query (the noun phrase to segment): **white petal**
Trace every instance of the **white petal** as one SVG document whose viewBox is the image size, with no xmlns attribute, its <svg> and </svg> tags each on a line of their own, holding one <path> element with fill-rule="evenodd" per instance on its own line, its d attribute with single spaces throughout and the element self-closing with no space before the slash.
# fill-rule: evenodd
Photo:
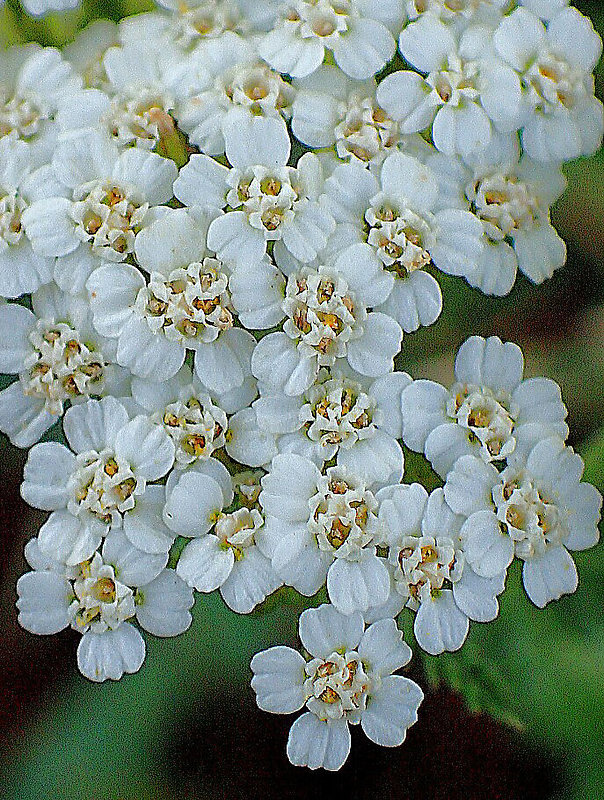
<svg viewBox="0 0 604 800">
<path fill-rule="evenodd" d="M 405 70 L 401 70 L 390 74 L 381 81 L 377 90 L 377 101 L 392 119 L 403 122 L 404 133 L 410 133 L 422 130 L 430 125 L 435 113 L 435 106 L 425 102 L 430 89 L 421 76 L 414 72 Z"/>
<path fill-rule="evenodd" d="M 52 513 L 47 521 L 40 529 L 38 538 L 40 550 L 50 558 L 70 566 L 76 565 L 92 557 L 101 542 L 101 534 L 98 529 L 87 526 L 78 518 L 63 510 L 59 510 Z"/>
<path fill-rule="evenodd" d="M 285 165 L 289 158 L 291 146 L 286 126 L 281 116 L 275 117 L 254 116 L 240 113 L 229 116 L 223 125 L 226 154 L 231 165 L 240 169 L 260 164 L 267 167 L 277 167 Z"/>
<path fill-rule="evenodd" d="M 132 315 L 125 323 L 120 336 L 118 345 L 117 358 L 118 363 L 129 368 L 132 373 L 143 378 L 153 378 L 157 380 L 166 380 L 174 376 L 182 366 L 185 358 L 185 349 L 180 342 L 168 340 L 161 331 L 157 333 L 152 332 L 145 319 Z M 97 323 L 98 317 L 95 313 L 95 326 L 99 327 Z"/>
<path fill-rule="evenodd" d="M 120 582 L 132 587 L 145 585 L 157 577 L 167 564 L 168 557 L 167 552 L 156 554 L 151 554 L 144 552 L 132 545 L 122 530 L 112 529 L 104 541 L 102 552 L 104 562 L 113 566 L 115 570 L 115 576 Z"/>
<path fill-rule="evenodd" d="M 403 335 L 400 326 L 390 317 L 382 313 L 372 312 L 367 317 L 364 323 L 364 331 L 361 337 L 352 341 L 348 345 L 347 358 L 353 369 L 368 377 L 378 377 L 392 371 L 394 357 L 400 350 Z"/>
<path fill-rule="evenodd" d="M 523 569 L 523 581 L 525 589 L 529 597 L 536 606 L 543 608 L 549 601 L 558 599 L 564 594 L 572 593 L 577 590 L 578 578 L 575 563 L 566 549 L 562 546 L 551 546 L 546 549 L 545 553 L 525 561 Z"/>
<path fill-rule="evenodd" d="M 199 345 L 195 357 L 195 371 L 200 381 L 212 392 L 223 394 L 241 386 L 248 375 L 244 358 L 255 345 L 255 341 L 250 333 L 241 329 L 232 328 L 221 333 L 215 341 Z"/>
<path fill-rule="evenodd" d="M 417 613 L 414 624 L 414 631 L 418 644 L 427 652 L 432 655 L 437 655 L 445 651 L 454 651 L 459 649 L 465 640 L 469 629 L 469 619 L 456 605 L 451 590 L 442 590 L 437 597 L 423 600 Z"/>
<path fill-rule="evenodd" d="M 384 192 L 391 197 L 405 201 L 413 209 L 419 211 L 430 211 L 436 203 L 438 196 L 438 184 L 435 175 L 431 169 L 413 157 L 399 152 L 395 152 L 387 157 L 382 167 L 381 173 L 382 187 Z"/>
<path fill-rule="evenodd" d="M 283 73 L 287 73 L 294 77 L 303 77 L 311 74 L 321 65 L 324 55 L 324 48 L 321 42 L 315 37 L 304 39 L 300 38 L 294 33 L 280 28 L 271 31 L 260 40 L 258 48 L 260 56 L 276 70 Z"/>
<path fill-rule="evenodd" d="M 539 283 L 552 276 L 555 270 L 564 265 L 566 261 L 566 245 L 551 225 L 543 225 L 527 231 L 520 231 L 514 235 L 514 246 L 520 270 L 535 283 Z"/>
<path fill-rule="evenodd" d="M 291 763 L 297 766 L 306 766 L 313 770 L 321 767 L 330 771 L 336 771 L 340 769 L 346 760 L 350 751 L 351 742 L 348 724 L 345 719 L 334 721 L 322 721 L 312 713 L 308 712 L 299 717 L 293 724 L 290 730 L 287 745 L 287 754 Z"/>
<path fill-rule="evenodd" d="M 24 480 L 21 486 L 21 496 L 31 506 L 45 510 L 52 510 L 65 507 L 69 498 L 68 481 L 75 467 L 75 457 L 67 448 L 56 442 L 48 442 L 35 445 L 30 452 L 24 470 Z"/>
<path fill-rule="evenodd" d="M 174 541 L 175 536 L 173 532 L 167 528 L 163 521 L 162 514 L 165 501 L 165 491 L 163 487 L 157 486 L 147 486 L 143 494 L 136 497 L 136 506 L 124 515 L 123 526 L 124 533 L 133 546 L 144 553 L 157 554 L 167 554 Z"/>
<path fill-rule="evenodd" d="M 75 225 L 70 216 L 70 212 L 72 204 L 68 199 L 59 197 L 38 200 L 23 212 L 22 218 L 23 226 L 35 252 L 42 256 L 63 256 L 73 251 L 79 246 L 80 242 L 75 232 Z"/>
<path fill-rule="evenodd" d="M 114 167 L 112 177 L 118 182 L 135 186 L 140 190 L 147 201 L 153 206 L 168 202 L 173 196 L 173 186 L 178 174 L 176 164 L 170 159 L 137 147 L 133 147 L 128 149 L 120 155 Z"/>
<path fill-rule="evenodd" d="M 581 482 L 570 495 L 565 498 L 568 510 L 567 523 L 569 534 L 564 540 L 564 545 L 572 550 L 582 550 L 593 546 L 598 542 L 599 536 L 598 526 L 602 504 L 602 496 L 598 490 L 590 484 Z"/>
<path fill-rule="evenodd" d="M 493 465 L 489 464 L 474 456 L 468 455 L 461 458 L 455 463 L 454 468 L 448 475 L 444 488 L 444 495 L 447 503 L 455 513 L 469 517 L 477 511 L 492 509 L 492 488 L 499 479 L 499 474 Z"/>
<path fill-rule="evenodd" d="M 124 673 L 133 673 L 138 671 L 142 665 L 145 655 L 145 643 L 139 632 L 129 623 L 124 622 L 117 629 L 98 634 L 88 632 L 83 636 L 78 648 L 77 655 L 78 667 L 84 676 L 95 682 L 102 682 L 107 679 L 119 680 Z"/>
<path fill-rule="evenodd" d="M 256 654 L 251 661 L 251 667 L 253 674 L 251 686 L 256 694 L 256 701 L 260 709 L 273 713 L 292 713 L 302 708 L 305 702 L 305 697 L 303 686 L 306 677 L 305 670 L 306 661 L 299 652 L 284 646 L 276 646 Z"/>
<path fill-rule="evenodd" d="M 234 564 L 232 571 L 220 589 L 222 597 L 229 608 L 238 613 L 245 614 L 249 613 L 270 594 L 282 585 L 282 581 L 273 570 L 270 560 L 265 557 L 255 545 L 245 549 L 242 559 Z"/>
<path fill-rule="evenodd" d="M 439 284 L 433 276 L 421 270 L 417 270 L 405 277 L 396 279 L 389 297 L 379 308 L 380 311 L 392 317 L 402 328 L 405 333 L 413 332 L 421 326 L 429 326 L 437 320 L 442 310 L 442 296 Z"/>
<path fill-rule="evenodd" d="M 438 150 L 450 156 L 458 154 L 465 159 L 471 156 L 474 152 L 485 148 L 490 142 L 493 134 L 493 130 L 488 116 L 482 107 L 471 101 L 465 105 L 454 107 L 447 105 L 440 108 L 435 117 L 432 129 L 433 141 Z"/>
<path fill-rule="evenodd" d="M 370 740 L 380 745 L 390 747 L 399 745 L 404 741 L 408 728 L 417 721 L 417 711 L 424 697 L 423 693 L 416 683 L 402 676 L 393 675 L 385 677 L 382 681 L 379 689 L 369 698 L 367 707 L 361 718 L 361 727 Z"/>
<path fill-rule="evenodd" d="M 193 155 L 189 161 L 181 170 L 174 184 L 174 194 L 185 206 L 200 206 L 215 209 L 222 209 L 226 204 L 226 194 L 228 190 L 226 177 L 229 169 L 206 155 Z"/>
<path fill-rule="evenodd" d="M 390 375 L 383 376 L 372 383 L 370 389 L 370 393 L 376 400 L 378 406 L 384 417 L 379 427 L 397 439 L 401 439 L 403 421 L 401 407 L 401 396 L 404 389 L 411 384 L 411 377 L 406 373 L 398 371 Z"/>
<path fill-rule="evenodd" d="M 218 483 L 211 478 L 194 471 L 183 473 L 176 485 L 168 495 L 164 511 L 164 520 L 170 529 L 179 535 L 191 537 L 204 536 L 210 529 L 216 521 L 216 514 L 222 510 L 224 500 L 222 491 Z"/>
<path fill-rule="evenodd" d="M 330 600 L 337 609 L 345 614 L 351 614 L 357 611 L 364 611 L 373 606 L 383 605 L 388 598 L 390 590 L 390 578 L 384 560 L 372 554 L 368 554 L 361 562 L 349 562 L 342 558 L 336 560 L 329 569 L 327 576 L 327 587 Z"/>
<path fill-rule="evenodd" d="M 382 304 L 391 292 L 394 279 L 392 275 L 384 270 L 372 247 L 365 243 L 359 243 L 345 249 L 339 256 L 335 262 L 334 267 L 346 280 L 348 286 L 367 307 L 373 307 Z"/>
<path fill-rule="evenodd" d="M 468 518 L 461 528 L 460 535 L 467 561 L 475 572 L 480 576 L 488 578 L 494 577 L 505 571 L 513 559 L 514 555 L 514 543 L 507 533 L 502 532 L 498 519 L 492 511 L 484 510 L 475 513 Z"/>
<path fill-rule="evenodd" d="M 66 412 L 64 420 L 64 431 L 69 444 L 76 453 L 81 453 L 93 450 L 100 452 L 115 445 L 118 434 L 129 421 L 128 413 L 123 405 L 113 397 L 108 397 L 98 401 L 88 401 L 84 404 L 73 406 Z"/>
<path fill-rule="evenodd" d="M 425 455 L 431 463 L 433 468 L 442 478 L 446 478 L 453 468 L 458 459 L 473 452 L 472 446 L 469 440 L 469 432 L 457 423 L 445 423 L 432 431 L 428 436 L 425 443 Z"/>
<path fill-rule="evenodd" d="M 293 340 L 283 332 L 270 333 L 261 339 L 256 346 L 251 361 L 252 371 L 255 376 L 268 391 L 277 393 L 282 391 L 289 396 L 300 396 L 312 383 L 318 370 L 315 359 L 305 357 L 300 355 Z"/>
<path fill-rule="evenodd" d="M 334 56 L 337 64 L 346 74 L 355 79 L 362 80 L 370 77 L 379 71 L 394 55 L 396 45 L 391 33 L 383 24 L 373 19 L 348 17 L 348 23 L 349 27 L 345 35 L 340 36 L 335 42 L 333 48 Z"/>
<path fill-rule="evenodd" d="M 399 483 L 403 476 L 404 462 L 402 449 L 395 439 L 383 431 L 379 430 L 372 437 L 357 441 L 354 446 L 348 449 L 340 448 L 337 458 L 337 463 L 363 479 L 368 486 L 375 484 L 384 485 L 395 483 Z"/>
<path fill-rule="evenodd" d="M 346 615 L 341 613 L 332 605 L 324 604 L 319 607 L 305 610 L 300 616 L 299 625 L 299 636 L 304 647 L 313 657 L 325 659 L 335 651 L 355 650 L 363 637 L 364 625 L 362 616 L 359 612 Z"/>
<path fill-rule="evenodd" d="M 552 380 L 545 378 L 533 378 L 522 381 L 512 394 L 512 401 L 518 405 L 520 410 L 517 416 L 517 426 L 535 422 L 542 423 L 565 439 L 569 429 L 564 421 L 567 415 L 567 411 L 561 396 L 560 387 Z"/>
<path fill-rule="evenodd" d="M 213 535 L 206 535 L 191 541 L 183 550 L 177 565 L 177 574 L 190 586 L 201 592 L 211 592 L 223 584 L 230 574 L 234 563 L 234 554 L 231 548 L 223 549 L 217 537 Z"/>
<path fill-rule="evenodd" d="M 496 391 L 500 389 L 511 392 L 516 388 L 522 379 L 524 362 L 522 352 L 518 346 L 511 342 L 503 343 L 497 336 L 492 336 L 485 340 L 481 337 L 472 336 L 463 343 L 457 354 L 455 362 L 455 374 L 458 381 L 478 385 L 484 385 Z"/>
<path fill-rule="evenodd" d="M 30 632 L 42 635 L 53 634 L 62 630 L 69 625 L 68 609 L 73 595 L 71 584 L 61 576 L 54 572 L 48 571 L 34 571 L 22 575 L 17 582 L 17 590 L 19 597 L 17 601 L 19 612 L 18 620 L 20 625 Z"/>
<path fill-rule="evenodd" d="M 317 483 L 320 477 L 320 472 L 314 464 L 304 457 L 294 454 L 283 454 L 275 456 L 269 473 L 262 478 L 262 490 L 259 501 L 266 512 L 288 522 L 307 522 L 310 514 L 309 507 L 309 499 L 317 492 Z"/>
<path fill-rule="evenodd" d="M 192 620 L 190 609 L 194 602 L 193 593 L 172 569 L 164 569 L 154 580 L 144 586 L 141 593 L 142 601 L 137 606 L 136 616 L 138 621 L 143 628 L 156 636 L 164 637 L 179 635 L 188 629 Z"/>
<path fill-rule="evenodd" d="M 424 380 L 416 380 L 403 390 L 401 397 L 401 404 L 403 420 L 403 437 L 406 445 L 415 451 L 422 452 L 429 433 L 447 420 L 446 413 L 446 406 L 449 394 L 446 388 L 435 382 Z"/>
<path fill-rule="evenodd" d="M 453 594 L 456 604 L 470 619 L 481 622 L 491 621 L 497 617 L 499 609 L 497 596 L 504 589 L 506 572 L 492 578 L 486 578 L 479 576 L 466 564 L 464 567 L 461 579 L 453 584 Z"/>
<path fill-rule="evenodd" d="M 372 674 L 383 676 L 388 675 L 404 666 L 411 660 L 412 654 L 410 647 L 403 640 L 403 633 L 398 628 L 393 619 L 382 619 L 369 626 L 363 635 L 358 650 L 361 659 L 367 663 Z"/>
<path fill-rule="evenodd" d="M 251 227 L 248 222 L 247 215 L 242 211 L 231 211 L 213 220 L 209 228 L 207 241 L 208 248 L 216 252 L 221 260 L 226 261 L 239 262 L 244 258 L 254 261 L 261 260 L 266 251 L 266 242 L 262 231 Z"/>
<path fill-rule="evenodd" d="M 232 437 L 226 444 L 227 453 L 235 460 L 248 466 L 257 467 L 269 464 L 278 451 L 275 435 L 259 426 L 254 408 L 246 408 L 233 415 L 229 421 L 229 432 Z"/>
<path fill-rule="evenodd" d="M 24 367 L 24 361 L 28 354 L 34 349 L 29 341 L 28 335 L 36 322 L 36 318 L 29 309 L 17 304 L 6 303 L 0 306 L 0 371 L 4 373 L 20 373 Z"/>
<path fill-rule="evenodd" d="M 399 38 L 399 47 L 402 54 L 408 62 L 421 72 L 427 73 L 442 67 L 449 55 L 455 52 L 456 44 L 451 30 L 434 16 L 429 14 L 424 14 L 418 20 L 404 29 Z"/>
</svg>

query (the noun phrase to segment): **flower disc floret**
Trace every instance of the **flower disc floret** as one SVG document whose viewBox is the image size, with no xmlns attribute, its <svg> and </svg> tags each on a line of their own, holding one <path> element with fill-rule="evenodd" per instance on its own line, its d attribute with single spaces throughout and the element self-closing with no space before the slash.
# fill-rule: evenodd
<svg viewBox="0 0 604 800">
<path fill-rule="evenodd" d="M 101 353 L 82 341 L 78 331 L 66 323 L 51 324 L 43 320 L 38 320 L 29 334 L 32 351 L 24 360 L 24 370 L 19 374 L 24 395 L 43 399 L 47 411 L 53 414 L 62 414 L 65 401 L 80 397 L 100 394 L 103 390 L 105 370 L 107 365 Z"/>
<path fill-rule="evenodd" d="M 304 690 L 306 698 L 306 707 L 322 721 L 344 719 L 353 724 L 358 723 L 367 705 L 367 701 L 371 686 L 371 680 L 365 671 L 359 654 L 354 650 L 343 653 L 334 652 L 325 659 L 315 658 L 307 663 L 305 669 L 307 677 L 304 683 Z"/>
<path fill-rule="evenodd" d="M 175 458 L 178 466 L 183 467 L 193 463 L 199 459 L 208 459 L 215 451 L 225 445 L 228 422 L 225 412 L 218 406 L 213 403 L 208 394 L 185 399 L 181 398 L 167 405 L 163 411 L 158 411 L 151 415 L 151 421 L 161 424 L 175 444 Z"/>
<path fill-rule="evenodd" d="M 317 493 L 309 499 L 310 515 L 307 528 L 315 536 L 319 549 L 339 558 L 355 559 L 363 548 L 373 543 L 377 524 L 377 503 L 372 493 L 366 489 L 363 482 L 340 468 L 332 467 L 318 480 Z"/>
<path fill-rule="evenodd" d="M 365 308 L 357 304 L 344 279 L 329 268 L 322 266 L 317 270 L 304 269 L 290 276 L 288 280 L 283 308 L 287 316 L 283 329 L 287 335 L 298 342 L 298 348 L 310 356 L 317 356 L 319 366 L 334 365 L 336 358 L 346 356 L 347 343 L 362 334 L 362 323 L 366 316 Z"/>
<path fill-rule="evenodd" d="M 74 201 L 70 210 L 71 217 L 76 223 L 76 235 L 84 242 L 90 242 L 94 253 L 109 261 L 122 261 L 134 251 L 135 236 L 141 228 L 150 206 L 136 188 L 128 186 L 120 186 L 111 181 L 95 181 L 79 187 L 74 194 Z"/>
<path fill-rule="evenodd" d="M 69 479 L 68 487 L 71 497 L 67 504 L 68 510 L 75 516 L 87 516 L 89 513 L 105 524 L 120 527 L 124 513 L 133 509 L 136 503 L 136 496 L 144 491 L 145 483 L 141 478 L 136 476 L 129 464 L 115 455 L 111 448 L 101 452 L 91 451 L 77 454 L 76 467 Z"/>
<path fill-rule="evenodd" d="M 445 585 L 448 589 L 451 583 L 457 579 L 461 573 L 461 568 L 456 559 L 456 546 L 451 537 L 405 536 L 400 543 L 400 549 L 391 549 L 388 560 L 395 567 L 394 576 L 397 591 L 404 597 L 408 598 L 406 605 L 417 612 L 421 602 L 429 597 L 437 598 Z"/>
<path fill-rule="evenodd" d="M 494 391 L 487 386 L 479 386 L 457 383 L 451 389 L 451 396 L 447 403 L 447 413 L 457 424 L 468 430 L 471 440 L 478 445 L 481 458 L 486 462 L 504 459 L 513 453 L 516 446 L 516 440 L 514 436 L 516 421 L 519 411 L 517 404 L 513 401 L 510 393 L 502 389 Z"/>
<path fill-rule="evenodd" d="M 79 575 L 73 584 L 75 598 L 68 609 L 71 620 L 71 626 L 82 633 L 102 633 L 108 630 L 114 630 L 124 621 L 135 615 L 135 598 L 133 590 L 116 579 L 114 567 L 104 563 L 100 553 L 96 552 L 93 558 L 79 565 Z"/>
<path fill-rule="evenodd" d="M 434 247 L 435 239 L 431 225 L 421 216 L 408 208 L 398 208 L 381 193 L 372 199 L 372 206 L 365 212 L 365 219 L 369 227 L 367 234 L 367 242 L 374 247 L 378 257 L 386 269 L 401 277 L 430 265 L 432 259 L 429 251 Z"/>
<path fill-rule="evenodd" d="M 204 342 L 215 341 L 221 332 L 234 326 L 228 289 L 228 278 L 222 270 L 222 263 L 215 258 L 204 258 L 202 262 L 194 262 L 183 268 L 173 270 L 167 277 L 159 273 L 152 273 L 149 284 L 140 289 L 134 306 L 146 320 L 153 333 L 163 332 L 168 339 L 186 344 L 192 339 Z"/>
</svg>

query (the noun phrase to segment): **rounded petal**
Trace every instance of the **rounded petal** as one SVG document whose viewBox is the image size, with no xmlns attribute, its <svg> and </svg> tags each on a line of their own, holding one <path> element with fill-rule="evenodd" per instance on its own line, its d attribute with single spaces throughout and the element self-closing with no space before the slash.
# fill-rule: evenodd
<svg viewBox="0 0 604 800">
<path fill-rule="evenodd" d="M 360 656 L 364 663 L 366 662 L 372 674 L 382 676 L 388 675 L 406 665 L 411 660 L 412 654 L 411 649 L 403 640 L 403 633 L 399 629 L 393 619 L 383 619 L 375 622 L 367 628 L 360 642 L 358 650 Z"/>
<path fill-rule="evenodd" d="M 578 587 L 578 577 L 575 563 L 564 546 L 550 546 L 543 554 L 525 561 L 523 568 L 523 583 L 528 596 L 535 605 L 542 609 L 549 601 L 558 599 L 564 594 L 573 593 Z"/>
<path fill-rule="evenodd" d="M 436 598 L 430 597 L 422 601 L 414 622 L 414 631 L 418 644 L 427 652 L 432 655 L 437 655 L 445 651 L 455 651 L 461 647 L 469 630 L 469 621 L 467 616 L 460 610 L 456 604 L 451 590 L 441 590 Z"/>
<path fill-rule="evenodd" d="M 488 578 L 494 577 L 505 571 L 513 559 L 514 555 L 514 543 L 508 534 L 502 531 L 499 521 L 493 512 L 485 510 L 476 512 L 466 520 L 461 529 L 460 536 L 467 561 L 475 572 L 480 576 Z"/>
<path fill-rule="evenodd" d="M 124 673 L 133 673 L 138 671 L 142 665 L 145 655 L 145 644 L 141 635 L 131 624 L 124 622 L 118 628 L 98 634 L 88 632 L 83 635 L 77 650 L 77 660 L 79 669 L 84 676 L 95 682 L 102 682 L 108 679 L 119 680 Z"/>
<path fill-rule="evenodd" d="M 511 342 L 503 343 L 497 336 L 492 336 L 485 339 L 478 336 L 471 336 L 462 345 L 457 354 L 455 362 L 455 375 L 459 382 L 487 386 L 496 391 L 500 389 L 512 393 L 522 379 L 524 361 L 521 349 L 515 344 Z"/>
<path fill-rule="evenodd" d="M 56 442 L 46 442 L 34 446 L 30 452 L 24 470 L 24 480 L 21 486 L 21 496 L 31 506 L 45 510 L 53 510 L 65 507 L 70 496 L 68 489 L 68 481 L 75 467 L 75 457 L 67 448 Z"/>
<path fill-rule="evenodd" d="M 401 405 L 403 421 L 403 438 L 406 445 L 411 449 L 418 452 L 422 452 L 427 438 L 430 432 L 447 421 L 446 407 L 449 396 L 448 390 L 436 382 L 425 380 L 415 380 L 410 383 L 408 387 L 403 390 L 401 397 Z"/>
<path fill-rule="evenodd" d="M 217 515 L 222 510 L 224 502 L 223 493 L 220 486 L 213 478 L 200 474 L 195 471 L 190 471 L 183 474 L 168 496 L 164 510 L 164 520 L 168 527 L 179 535 L 190 537 L 204 536 L 216 522 Z"/>
<path fill-rule="evenodd" d="M 300 653 L 288 647 L 282 646 L 277 646 L 256 654 L 251 661 L 251 667 L 253 674 L 251 686 L 256 694 L 257 705 L 263 710 L 268 712 L 285 714 L 292 713 L 302 708 L 305 702 L 305 695 L 303 687 L 306 676 L 305 671 L 306 661 Z"/>
<path fill-rule="evenodd" d="M 283 581 L 278 577 L 271 564 L 270 560 L 265 557 L 255 545 L 245 549 L 242 559 L 236 562 L 229 576 L 221 586 L 221 594 L 227 606 L 237 613 L 245 614 L 249 613 L 270 594 L 282 585 Z"/>
<path fill-rule="evenodd" d="M 174 462 L 174 444 L 162 427 L 152 423 L 148 417 L 140 415 L 129 422 L 120 430 L 115 445 L 116 456 L 126 461 L 137 474 L 149 481 L 157 480 L 165 475 L 170 469 Z"/>
<path fill-rule="evenodd" d="M 349 342 L 347 353 L 348 362 L 357 372 L 368 377 L 378 377 L 392 371 L 394 358 L 400 349 L 403 335 L 401 328 L 397 322 L 385 314 L 372 311 L 365 320 L 363 335 L 359 338 Z"/>
<path fill-rule="evenodd" d="M 18 621 L 23 628 L 35 634 L 46 635 L 57 633 L 67 627 L 70 622 L 68 611 L 73 595 L 71 584 L 65 578 L 52 571 L 33 571 L 22 575 L 17 582 L 17 590 L 18 594 L 17 607 L 19 611 Z"/>
<path fill-rule="evenodd" d="M 370 740 L 380 745 L 390 747 L 399 745 L 404 741 L 408 728 L 417 721 L 417 712 L 424 696 L 422 690 L 414 681 L 398 675 L 384 677 L 379 688 L 370 698 L 361 719 L 361 727 Z"/>
<path fill-rule="evenodd" d="M 93 450 L 100 452 L 115 445 L 118 434 L 128 423 L 129 417 L 125 408 L 119 401 L 112 397 L 106 397 L 99 401 L 88 401 L 84 404 L 73 406 L 66 412 L 64 420 L 64 431 L 69 444 L 76 453 L 81 453 Z"/>
<path fill-rule="evenodd" d="M 330 771 L 337 771 L 342 767 L 347 758 L 350 751 L 351 741 L 348 725 L 345 719 L 334 721 L 322 721 L 312 713 L 308 712 L 299 717 L 293 724 L 290 730 L 287 745 L 287 754 L 291 763 L 297 766 L 306 766 L 313 770 L 321 767 Z"/>
<path fill-rule="evenodd" d="M 325 659 L 334 652 L 340 651 L 355 650 L 363 637 L 364 625 L 362 616 L 359 612 L 348 615 L 339 612 L 333 605 L 324 604 L 316 608 L 307 609 L 301 614 L 299 622 L 299 636 L 304 647 L 313 657 Z"/>
<path fill-rule="evenodd" d="M 137 607 L 136 616 L 139 623 L 144 629 L 156 636 L 165 637 L 179 635 L 188 629 L 192 620 L 190 610 L 194 602 L 193 592 L 177 574 L 171 569 L 165 569 L 152 581 L 144 585 L 143 589 L 139 593 L 139 603 Z"/>
<path fill-rule="evenodd" d="M 328 570 L 327 579 L 327 586 L 329 597 L 334 606 L 344 614 L 351 614 L 357 611 L 364 611 L 373 606 L 379 606 L 387 601 L 390 590 L 390 577 L 384 560 L 372 554 L 368 554 L 362 561 L 354 562 L 347 561 L 343 558 L 337 559 Z"/>
</svg>

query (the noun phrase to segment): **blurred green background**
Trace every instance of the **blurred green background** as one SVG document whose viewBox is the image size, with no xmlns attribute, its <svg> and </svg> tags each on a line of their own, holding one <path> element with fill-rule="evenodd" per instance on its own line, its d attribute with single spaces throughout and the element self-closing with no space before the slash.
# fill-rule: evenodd
<svg viewBox="0 0 604 800">
<path fill-rule="evenodd" d="M 429 689 L 419 719 L 402 747 L 392 751 L 371 745 L 362 735 L 353 735 L 353 752 L 339 775 L 322 775 L 288 766 L 284 745 L 291 718 L 271 717 L 256 709 L 249 685 L 249 661 L 254 652 L 272 644 L 295 642 L 300 599 L 286 592 L 250 616 L 240 617 L 229 611 L 216 594 L 197 599 L 191 630 L 174 640 L 147 639 L 148 656 L 141 672 L 116 684 L 93 685 L 78 675 L 74 657 L 78 635 L 68 630 L 55 637 L 35 637 L 19 629 L 14 608 L 16 578 L 26 569 L 21 550 L 45 518 L 19 501 L 18 490 L 25 454 L 0 440 L 1 554 L 0 613 L 3 635 L 0 656 L 0 798 L 8 800 L 126 800 L 312 797 L 332 792 L 355 798 L 381 797 L 486 800 L 601 800 L 604 796 L 604 547 L 575 555 L 581 579 L 577 593 L 539 611 L 524 597 L 517 568 L 511 571 L 499 618 L 488 626 L 475 624 L 460 653 L 424 659 L 416 646 L 411 675 Z M 540 288 L 521 278 L 507 299 L 486 298 L 460 280 L 440 277 L 446 307 L 437 325 L 406 337 L 398 366 L 415 376 L 451 381 L 454 352 L 470 332 L 518 341 L 525 353 L 528 375 L 546 375 L 558 381 L 569 409 L 570 441 L 586 460 L 586 477 L 604 491 L 604 154 L 568 165 L 569 188 L 554 210 L 554 222 L 569 247 L 568 264 Z M 85 1 L 79 11 L 32 21 L 13 1 L 0 10 L 0 45 L 33 40 L 59 46 L 71 40 L 83 25 L 97 17 L 118 18 L 153 6 L 144 0 Z M 604 10 L 599 2 L 575 3 L 603 32 Z M 422 467 L 420 460 L 409 456 L 407 480 L 419 477 Z M 604 70 L 600 64 L 596 77 L 598 96 L 603 97 Z M 403 626 L 410 632 L 412 618 L 403 614 Z"/>
</svg>

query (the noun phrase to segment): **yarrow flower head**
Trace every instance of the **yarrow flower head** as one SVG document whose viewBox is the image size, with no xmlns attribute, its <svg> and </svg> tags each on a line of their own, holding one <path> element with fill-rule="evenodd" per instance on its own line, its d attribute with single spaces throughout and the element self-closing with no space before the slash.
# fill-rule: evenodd
<svg viewBox="0 0 604 800">
<path fill-rule="evenodd" d="M 163 638 L 186 631 L 195 594 L 216 592 L 234 613 L 262 615 L 265 601 L 318 596 L 300 618 L 302 653 L 279 645 L 252 658 L 253 686 L 259 707 L 276 714 L 305 710 L 292 726 L 286 751 L 292 764 L 337 771 L 350 752 L 350 725 L 360 725 L 373 743 L 396 747 L 416 720 L 423 691 L 398 671 L 411 657 L 396 620 L 410 614 L 418 647 L 433 656 L 462 647 L 472 623 L 495 620 L 509 565 L 518 557 L 528 597 L 539 607 L 577 588 L 578 574 L 570 553 L 596 544 L 602 496 L 582 479 L 584 462 L 566 444 L 568 415 L 556 382 L 525 375 L 521 348 L 496 337 L 470 336 L 458 350 L 451 387 L 405 373 L 420 357 L 402 338 L 437 322 L 457 277 L 488 295 L 508 295 L 519 271 L 538 285 L 566 262 L 566 248 L 551 222 L 550 208 L 564 191 L 563 162 L 598 149 L 604 126 L 592 74 L 602 46 L 589 21 L 565 0 L 184 0 L 159 0 L 154 11 L 113 22 L 96 20 L 63 49 L 21 44 L 0 54 L 0 369 L 8 378 L 0 394 L 0 429 L 16 446 L 28 448 L 21 496 L 50 515 L 25 550 L 30 569 L 17 583 L 19 622 L 37 635 L 77 630 L 79 671 L 93 681 L 116 680 L 142 666 L 146 647 L 141 630 Z M 76 6 L 76 0 L 24 0 L 24 9 L 35 14 Z"/>
</svg>

